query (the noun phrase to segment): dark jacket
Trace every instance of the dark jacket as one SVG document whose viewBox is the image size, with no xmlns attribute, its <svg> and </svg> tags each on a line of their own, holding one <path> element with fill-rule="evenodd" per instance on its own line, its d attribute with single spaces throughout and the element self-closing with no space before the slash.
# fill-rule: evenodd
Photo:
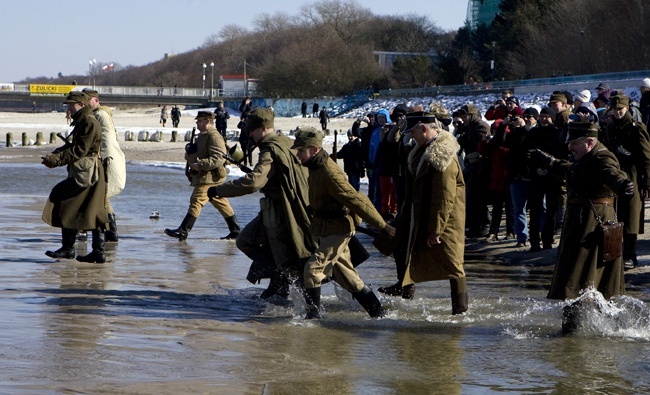
<svg viewBox="0 0 650 395">
<path fill-rule="evenodd" d="M 360 139 L 356 137 L 356 139 L 345 144 L 337 153 L 337 158 L 343 160 L 343 164 L 344 172 L 348 174 L 357 174 L 362 178 L 364 174 L 363 147 Z"/>
<path fill-rule="evenodd" d="M 214 114 L 215 112 L 216 117 L 215 118 L 215 126 L 217 130 L 221 132 L 227 130 L 227 120 L 231 118 L 228 112 L 225 108 L 216 108 Z"/>
</svg>

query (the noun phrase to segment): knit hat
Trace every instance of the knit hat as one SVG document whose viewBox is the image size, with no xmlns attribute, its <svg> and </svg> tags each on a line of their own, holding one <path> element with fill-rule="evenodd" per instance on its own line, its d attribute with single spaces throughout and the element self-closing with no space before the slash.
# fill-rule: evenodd
<svg viewBox="0 0 650 395">
<path fill-rule="evenodd" d="M 523 113 L 524 116 L 529 115 L 536 119 L 538 119 L 539 115 L 539 113 L 537 109 L 533 107 L 528 107 L 530 108 L 526 108 Z"/>
<path fill-rule="evenodd" d="M 579 100 L 580 102 L 585 103 L 590 102 L 591 98 L 591 92 L 588 90 L 582 90 L 575 95 L 575 100 Z"/>
<path fill-rule="evenodd" d="M 520 106 L 519 101 L 516 97 L 512 96 L 505 98 L 505 100 L 506 104 L 510 102 L 514 103 L 515 104 L 519 107 Z"/>
<path fill-rule="evenodd" d="M 540 111 L 540 115 L 546 115 L 550 117 L 552 122 L 555 122 L 556 116 L 557 115 L 555 110 L 549 107 L 545 107 Z"/>
<path fill-rule="evenodd" d="M 411 111 L 410 107 L 405 104 L 401 103 L 403 104 L 400 104 L 395 107 L 390 115 L 390 118 L 392 122 L 396 122 L 400 115 L 405 115 Z"/>
</svg>

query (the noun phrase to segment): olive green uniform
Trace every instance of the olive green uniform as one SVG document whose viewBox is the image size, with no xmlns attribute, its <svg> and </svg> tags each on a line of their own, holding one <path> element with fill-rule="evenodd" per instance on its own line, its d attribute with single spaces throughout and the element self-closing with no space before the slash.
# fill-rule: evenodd
<svg viewBox="0 0 650 395">
<path fill-rule="evenodd" d="M 578 297 L 581 291 L 590 286 L 595 288 L 607 298 L 624 293 L 624 274 L 622 257 L 604 263 L 600 262 L 602 252 L 598 239 L 596 214 L 605 222 L 616 219 L 615 207 L 611 204 L 590 204 L 594 199 L 613 198 L 622 185 L 628 181 L 625 173 L 620 168 L 616 157 L 599 141 L 592 150 L 579 160 L 573 163 L 566 161 L 555 161 L 550 168 L 551 172 L 560 176 L 566 174 L 568 193 L 568 204 L 558 254 L 548 298 L 553 299 L 569 299 Z"/>
</svg>

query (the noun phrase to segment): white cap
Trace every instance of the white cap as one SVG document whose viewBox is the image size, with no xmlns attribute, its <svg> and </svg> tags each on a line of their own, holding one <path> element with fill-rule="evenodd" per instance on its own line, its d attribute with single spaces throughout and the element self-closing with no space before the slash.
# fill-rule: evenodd
<svg viewBox="0 0 650 395">
<path fill-rule="evenodd" d="M 641 87 L 650 88 L 650 78 L 646 78 L 642 80 Z"/>
<path fill-rule="evenodd" d="M 583 90 L 579 92 L 574 96 L 574 100 L 578 100 L 582 102 L 582 103 L 586 103 L 590 102 L 591 96 L 591 92 L 588 90 Z"/>
</svg>

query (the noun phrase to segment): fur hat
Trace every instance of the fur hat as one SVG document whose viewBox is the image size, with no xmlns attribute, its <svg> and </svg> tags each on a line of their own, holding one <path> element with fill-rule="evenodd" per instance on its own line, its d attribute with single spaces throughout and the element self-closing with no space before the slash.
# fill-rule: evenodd
<svg viewBox="0 0 650 395">
<path fill-rule="evenodd" d="M 196 115 L 195 120 L 203 119 L 214 120 L 215 118 L 215 114 L 210 111 L 200 111 L 197 113 L 197 117 Z"/>
<path fill-rule="evenodd" d="M 99 98 L 99 94 L 98 91 L 89 88 L 85 88 L 81 91 L 84 93 L 89 97 L 87 98 Z"/>
<path fill-rule="evenodd" d="M 406 115 L 407 123 L 404 133 L 409 133 L 413 128 L 419 124 L 425 124 L 438 123 L 438 121 L 435 114 L 431 112 L 421 111 L 411 112 Z"/>
<path fill-rule="evenodd" d="M 564 93 L 553 93 L 550 98 L 549 100 L 549 104 L 557 102 L 562 102 L 566 104 L 567 104 L 567 99 Z"/>
<path fill-rule="evenodd" d="M 614 95 L 609 98 L 609 107 L 618 110 L 629 106 L 630 100 L 626 95 Z"/>
</svg>

